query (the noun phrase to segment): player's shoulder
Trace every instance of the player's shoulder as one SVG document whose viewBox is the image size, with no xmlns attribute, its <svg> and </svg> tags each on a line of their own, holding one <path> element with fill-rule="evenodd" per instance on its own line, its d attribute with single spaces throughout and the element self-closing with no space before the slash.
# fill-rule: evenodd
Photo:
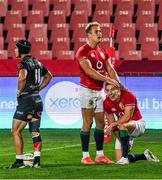
<svg viewBox="0 0 162 180">
<path fill-rule="evenodd" d="M 111 102 L 109 98 L 110 97 L 106 97 L 103 102 L 103 105 L 106 106 L 111 104 Z"/>
<path fill-rule="evenodd" d="M 84 54 L 85 55 L 89 52 L 89 48 L 88 44 L 86 44 L 82 45 L 77 51 L 76 54 L 76 58 L 81 55 Z"/>
<path fill-rule="evenodd" d="M 128 90 L 125 90 L 122 92 L 123 96 L 127 98 L 127 97 L 132 98 L 136 98 L 136 96 L 133 92 Z"/>
</svg>

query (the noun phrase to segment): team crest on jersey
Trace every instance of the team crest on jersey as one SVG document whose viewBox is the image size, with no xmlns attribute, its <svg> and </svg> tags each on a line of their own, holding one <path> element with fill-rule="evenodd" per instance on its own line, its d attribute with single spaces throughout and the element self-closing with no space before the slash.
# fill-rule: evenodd
<svg viewBox="0 0 162 180">
<path fill-rule="evenodd" d="M 122 110 L 124 110 L 124 106 L 125 107 L 123 103 L 121 102 L 120 101 L 119 106 Z"/>
<path fill-rule="evenodd" d="M 111 111 L 114 112 L 116 111 L 116 108 L 111 108 Z"/>
<path fill-rule="evenodd" d="M 95 53 L 91 53 L 90 56 L 93 58 L 95 58 Z"/>
<path fill-rule="evenodd" d="M 101 50 L 100 54 L 103 59 L 105 59 L 105 55 Z"/>
</svg>

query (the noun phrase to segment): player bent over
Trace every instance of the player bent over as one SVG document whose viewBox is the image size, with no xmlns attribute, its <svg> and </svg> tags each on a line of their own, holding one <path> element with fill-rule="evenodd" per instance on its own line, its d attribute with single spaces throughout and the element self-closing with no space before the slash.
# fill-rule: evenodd
<svg viewBox="0 0 162 180">
<path fill-rule="evenodd" d="M 40 127 L 41 116 L 43 109 L 43 105 L 42 100 L 39 94 L 40 91 L 47 86 L 50 81 L 52 77 L 51 73 L 34 57 L 30 56 L 31 44 L 28 40 L 20 40 L 16 43 L 15 50 L 16 57 L 22 58 L 21 59 L 18 65 L 18 69 L 19 73 L 18 78 L 18 83 L 17 98 L 18 104 L 15 113 L 13 117 L 12 128 L 12 133 L 15 147 L 16 155 L 16 161 L 12 164 L 5 167 L 8 168 L 24 168 L 23 159 L 23 141 L 22 132 L 28 123 L 29 125 L 29 130 L 31 134 L 33 142 L 34 152 L 34 162 L 33 167 L 37 168 L 40 167 L 40 163 L 41 147 L 42 143 L 39 129 Z M 42 76 L 44 78 L 41 80 Z"/>
<path fill-rule="evenodd" d="M 105 163 L 107 164 L 112 162 L 108 157 L 104 155 L 103 149 L 104 135 L 104 121 L 103 104 L 103 100 L 101 95 L 101 91 L 103 87 L 104 82 L 110 82 L 120 87 L 119 83 L 119 79 L 117 74 L 111 64 L 108 60 L 108 55 L 97 45 L 101 42 L 102 34 L 100 24 L 96 22 L 92 22 L 87 25 L 85 29 L 85 32 L 87 36 L 87 43 L 79 48 L 76 54 L 76 59 L 79 65 L 80 71 L 80 92 L 81 108 L 83 123 L 80 134 L 82 146 L 82 155 L 81 163 L 86 164 Z M 93 120 L 93 116 L 95 119 L 96 127 L 94 133 L 94 137 L 96 144 L 96 157 L 95 161 L 92 160 L 89 153 L 89 147 L 90 133 L 91 125 Z M 110 76 L 109 78 L 107 74 Z"/>
<path fill-rule="evenodd" d="M 107 130 L 108 134 L 112 133 L 113 131 L 116 136 L 115 151 L 117 163 L 116 161 L 116 164 L 129 164 L 129 162 L 133 162 L 139 160 L 146 160 L 150 161 L 159 162 L 159 159 L 153 155 L 153 154 L 149 149 L 145 150 L 143 154 L 129 154 L 130 146 L 132 142 L 133 138 L 139 137 L 140 136 L 144 134 L 145 130 L 145 122 L 142 118 L 142 116 L 139 109 L 137 105 L 137 101 L 136 97 L 133 93 L 126 89 L 122 90 L 112 84 L 106 84 L 105 91 L 107 96 L 105 100 L 104 101 L 104 110 L 107 116 L 108 121 L 110 124 Z M 118 117 L 117 121 L 115 121 L 114 113 Z"/>
</svg>

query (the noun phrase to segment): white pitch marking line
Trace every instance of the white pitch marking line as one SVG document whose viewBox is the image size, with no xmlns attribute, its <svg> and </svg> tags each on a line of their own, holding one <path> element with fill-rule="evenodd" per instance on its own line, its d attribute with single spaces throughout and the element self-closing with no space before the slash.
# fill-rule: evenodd
<svg viewBox="0 0 162 180">
<path fill-rule="evenodd" d="M 82 144 L 73 144 L 75 145 L 70 145 L 59 147 L 52 148 L 42 149 L 42 152 L 47 151 L 56 150 L 69 148 L 82 146 L 80 145 Z M 4 154 L 2 155 L 1 153 L 0 156 L 16 155 L 15 154 L 15 153 L 8 153 Z M 94 143 L 88 143 L 91 144 L 96 144 Z"/>
</svg>

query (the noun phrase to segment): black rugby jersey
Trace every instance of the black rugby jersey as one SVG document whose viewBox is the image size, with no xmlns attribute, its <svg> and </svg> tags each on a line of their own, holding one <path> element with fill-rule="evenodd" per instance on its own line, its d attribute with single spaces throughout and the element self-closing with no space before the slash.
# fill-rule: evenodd
<svg viewBox="0 0 162 180">
<path fill-rule="evenodd" d="M 27 71 L 27 75 L 25 85 L 23 89 L 21 94 L 23 95 L 24 94 L 28 94 L 36 92 L 40 91 L 39 90 L 40 83 L 41 81 L 41 77 L 45 75 L 48 71 L 46 67 L 43 66 L 41 62 L 39 62 L 36 58 L 29 55 L 25 56 L 18 64 L 18 70 L 22 69 L 26 69 Z"/>
</svg>

